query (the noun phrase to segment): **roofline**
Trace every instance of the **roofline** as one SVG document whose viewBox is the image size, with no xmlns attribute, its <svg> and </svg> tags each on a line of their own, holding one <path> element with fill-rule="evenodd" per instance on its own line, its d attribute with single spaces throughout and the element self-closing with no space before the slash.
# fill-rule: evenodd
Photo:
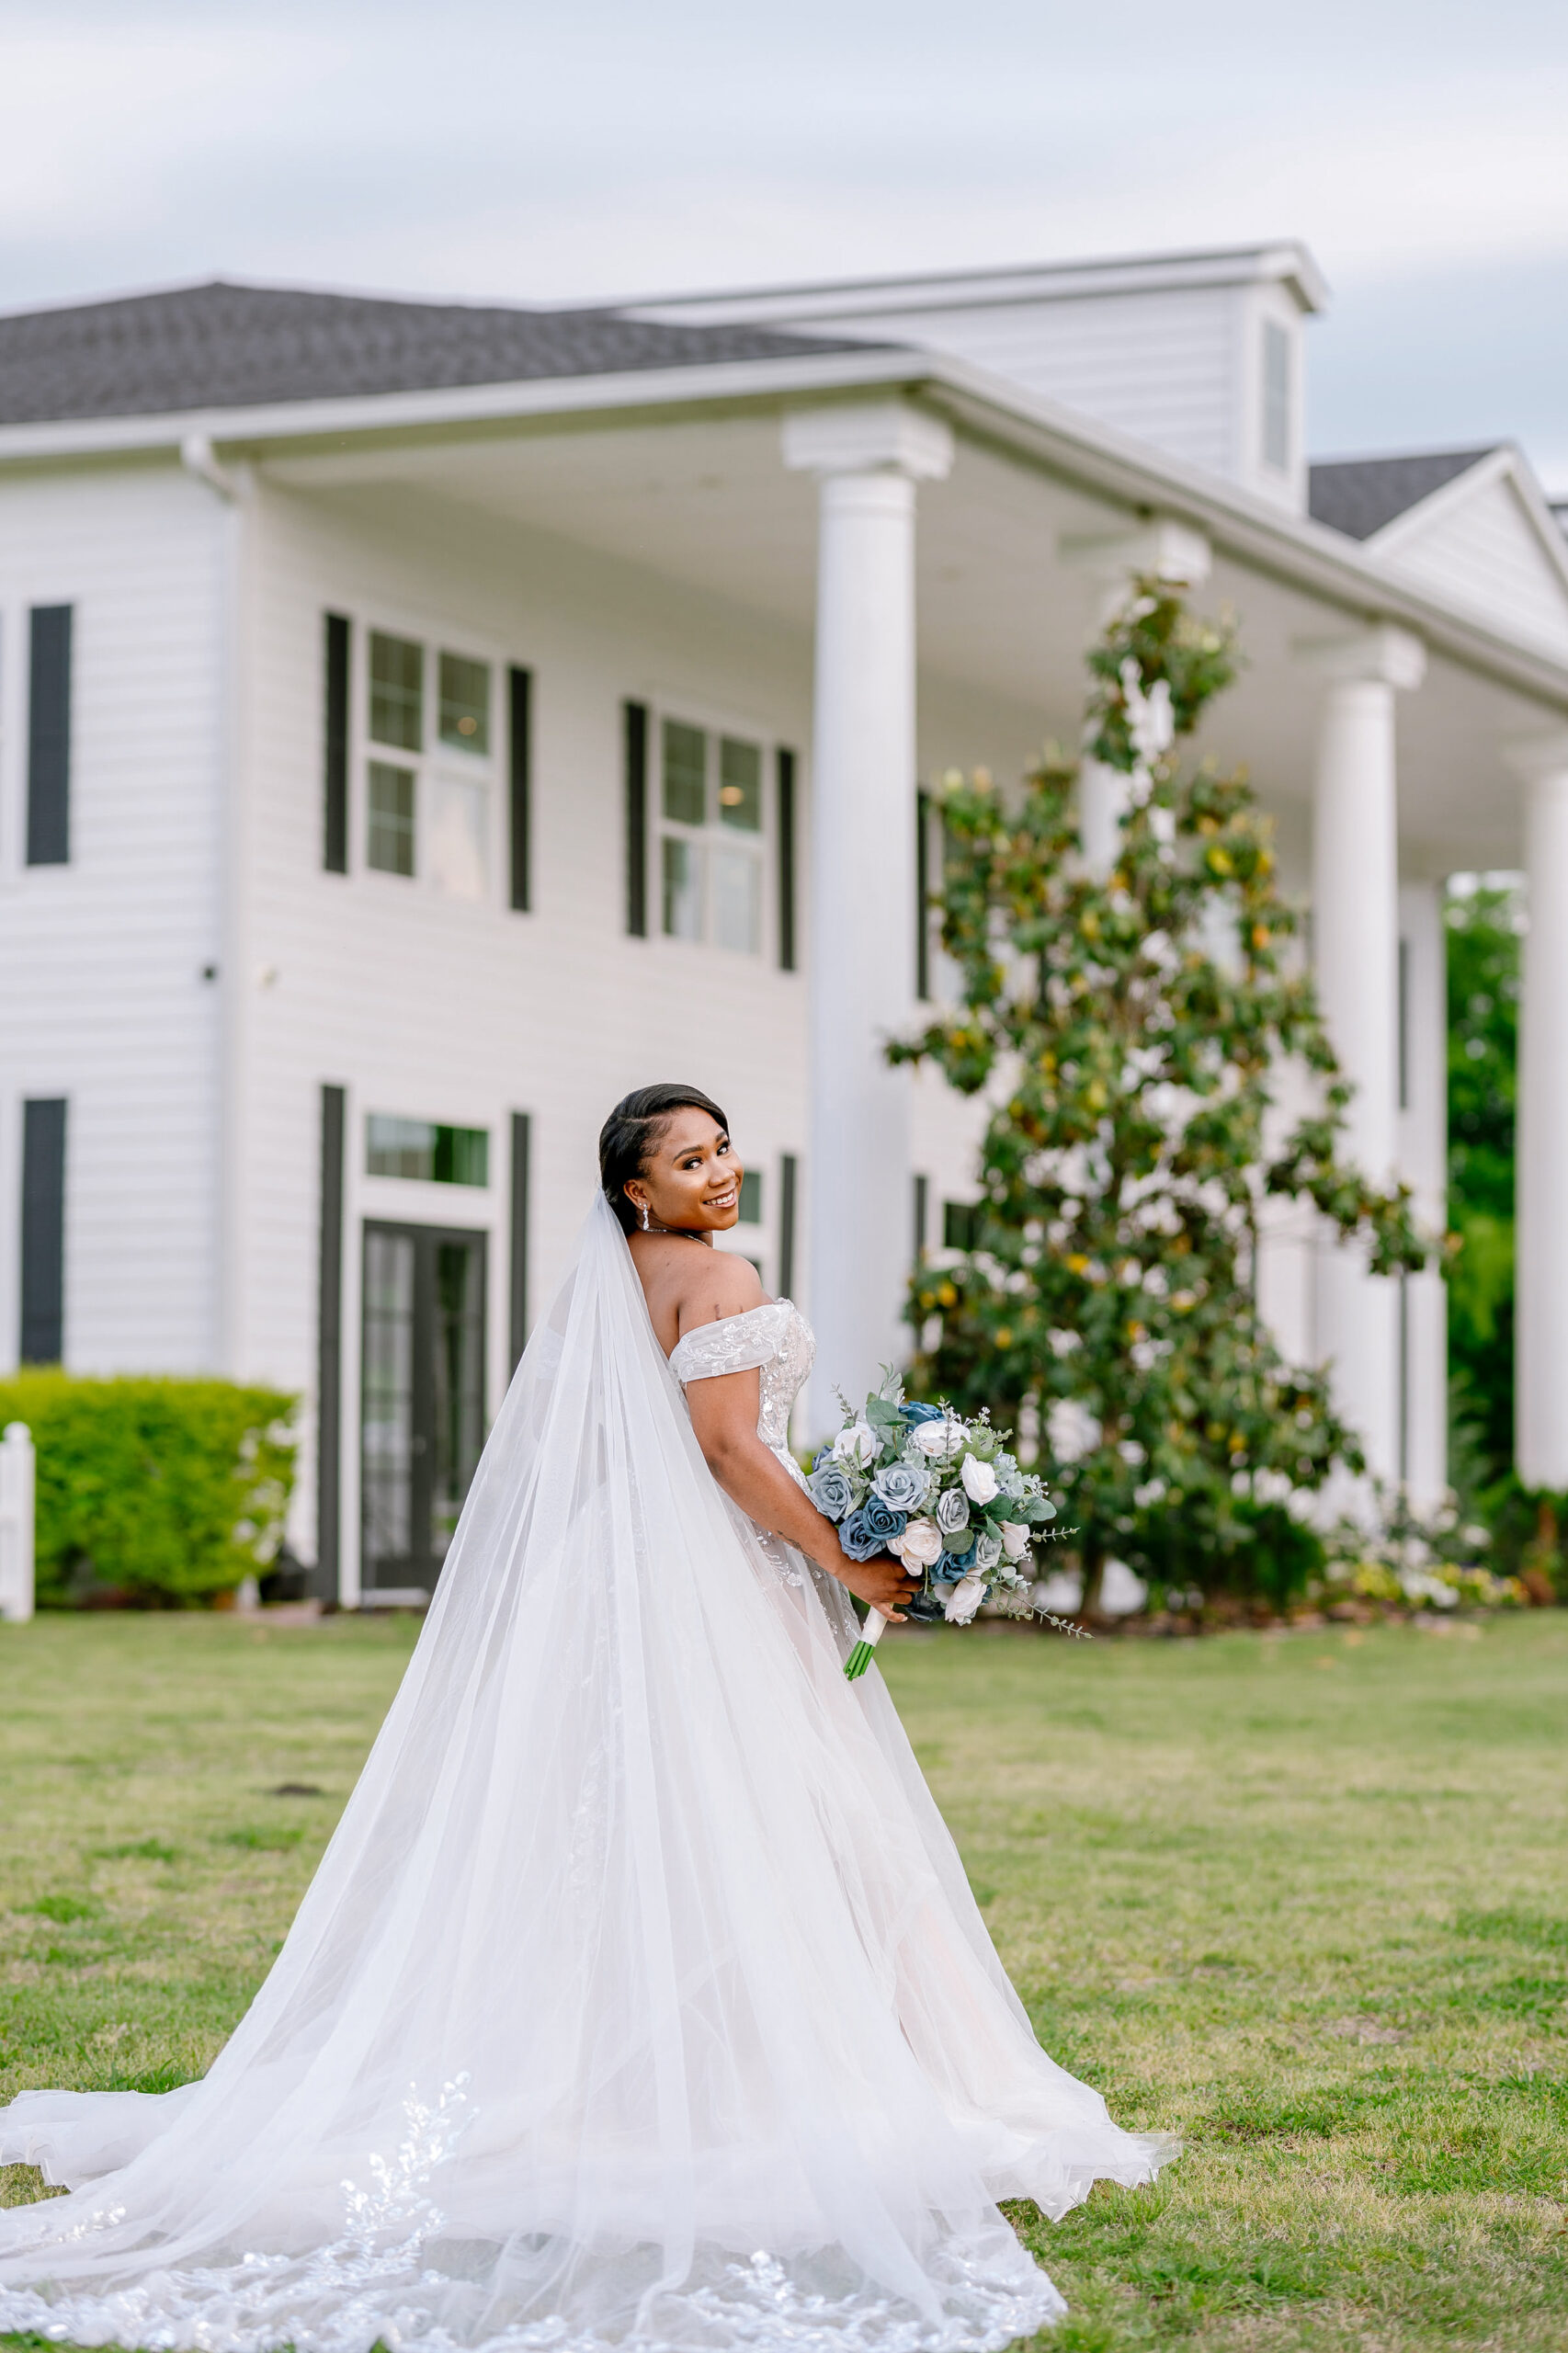
<svg viewBox="0 0 1568 2353">
<path fill-rule="evenodd" d="M 1495 445 L 1471 465 L 1402 511 L 1363 542 L 1381 555 L 1393 558 L 1430 523 L 1501 480 L 1508 483 L 1522 505 L 1538 540 L 1568 597 L 1568 542 L 1522 449 L 1511 440 Z"/>
<path fill-rule="evenodd" d="M 1332 299 L 1328 283 L 1307 246 L 1294 238 L 1172 253 L 913 273 L 659 296 L 635 296 L 608 306 L 624 314 L 667 319 L 674 313 L 692 320 L 728 313 L 754 323 L 796 315 L 806 303 L 815 316 L 937 307 L 979 297 L 993 302 L 1075 299 L 1165 288 L 1284 280 L 1308 313 L 1323 312 Z"/>
<path fill-rule="evenodd" d="M 1282 584 L 1315 593 L 1356 620 L 1398 620 L 1459 665 L 1568 711 L 1568 665 L 1515 644 L 1483 621 L 1384 570 L 1356 542 L 1309 517 L 1291 517 L 1217 477 L 1154 451 L 1146 444 L 951 356 L 892 347 L 611 374 L 167 414 L 143 418 L 74 420 L 0 426 L 0 473 L 46 464 L 138 455 L 175 457 L 188 436 L 203 435 L 234 457 L 266 455 L 265 445 L 437 432 L 450 427 L 678 410 L 699 413 L 878 390 L 915 395 L 946 414 L 967 437 L 1051 474 L 1090 485 L 1137 517 L 1155 512 L 1188 522 L 1221 551 Z"/>
</svg>

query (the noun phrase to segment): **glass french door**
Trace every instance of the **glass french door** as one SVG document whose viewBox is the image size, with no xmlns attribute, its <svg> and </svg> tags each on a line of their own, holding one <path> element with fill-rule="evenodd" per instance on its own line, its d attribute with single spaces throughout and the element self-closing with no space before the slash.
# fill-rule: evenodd
<svg viewBox="0 0 1568 2353">
<path fill-rule="evenodd" d="M 361 1586 L 366 1595 L 428 1596 L 434 1587 L 484 1440 L 486 1236 L 470 1232 L 367 1222 L 363 1240 L 361 1382 Z"/>
</svg>

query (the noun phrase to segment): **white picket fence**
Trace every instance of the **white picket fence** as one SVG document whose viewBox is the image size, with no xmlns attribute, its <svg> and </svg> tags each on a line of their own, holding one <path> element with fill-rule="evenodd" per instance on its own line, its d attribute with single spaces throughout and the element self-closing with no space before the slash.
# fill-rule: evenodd
<svg viewBox="0 0 1568 2353">
<path fill-rule="evenodd" d="M 0 1443 L 0 1620 L 16 1622 L 28 1621 L 34 1614 L 35 1451 L 28 1426 L 14 1422 L 6 1427 Z"/>
</svg>

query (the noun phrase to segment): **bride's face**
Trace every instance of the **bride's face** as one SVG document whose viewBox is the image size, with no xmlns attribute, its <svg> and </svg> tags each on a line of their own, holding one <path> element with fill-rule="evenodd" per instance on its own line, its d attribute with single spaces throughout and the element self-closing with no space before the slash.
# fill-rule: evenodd
<svg viewBox="0 0 1568 2353">
<path fill-rule="evenodd" d="M 627 1185 L 627 1193 L 640 1211 L 645 1200 L 654 1223 L 693 1232 L 726 1231 L 737 1222 L 743 1168 L 725 1131 L 706 1113 L 691 1107 L 673 1113 L 654 1142 L 642 1175 Z"/>
</svg>

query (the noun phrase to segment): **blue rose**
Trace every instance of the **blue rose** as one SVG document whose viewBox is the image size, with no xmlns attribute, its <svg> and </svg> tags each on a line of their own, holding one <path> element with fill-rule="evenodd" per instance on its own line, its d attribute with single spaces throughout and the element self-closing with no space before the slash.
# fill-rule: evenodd
<svg viewBox="0 0 1568 2353">
<path fill-rule="evenodd" d="M 874 1506 L 867 1505 L 842 1520 L 839 1529 L 839 1542 L 849 1560 L 866 1562 L 885 1549 L 886 1538 L 884 1533 L 869 1524 Z M 898 1524 L 892 1532 L 901 1532 L 903 1518 L 899 1515 L 889 1515 L 884 1512 L 883 1517 L 893 1518 Z"/>
<path fill-rule="evenodd" d="M 831 1520 L 841 1522 L 854 1502 L 854 1489 L 848 1475 L 839 1463 L 830 1458 L 819 1465 L 810 1475 L 807 1482 L 808 1489 L 819 1510 Z"/>
<path fill-rule="evenodd" d="M 872 1495 L 893 1511 L 906 1515 L 919 1509 L 925 1501 L 929 1488 L 929 1472 L 922 1466 L 903 1461 L 896 1461 L 881 1469 L 872 1481 Z"/>
<path fill-rule="evenodd" d="M 972 1572 L 973 1563 L 968 1555 L 972 1550 L 972 1540 L 962 1555 L 955 1555 L 951 1551 L 943 1551 L 931 1569 L 930 1577 L 936 1583 L 955 1584 Z"/>
<path fill-rule="evenodd" d="M 941 1407 L 923 1403 L 907 1403 L 900 1408 L 901 1416 L 905 1423 L 912 1427 L 933 1420 L 942 1420 L 945 1416 Z"/>
<path fill-rule="evenodd" d="M 874 1493 L 867 1498 L 858 1516 L 869 1530 L 875 1532 L 884 1546 L 892 1539 L 903 1534 L 909 1516 L 906 1510 L 894 1506 L 884 1497 Z"/>
</svg>

